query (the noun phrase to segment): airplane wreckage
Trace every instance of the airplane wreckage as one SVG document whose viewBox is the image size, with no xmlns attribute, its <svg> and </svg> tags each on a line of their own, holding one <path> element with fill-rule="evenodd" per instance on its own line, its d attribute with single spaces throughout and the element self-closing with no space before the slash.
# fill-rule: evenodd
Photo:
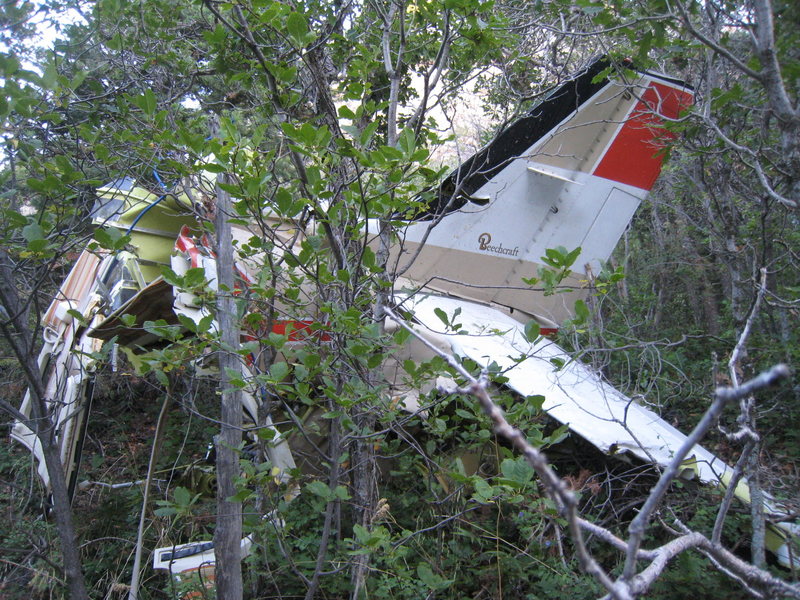
<svg viewBox="0 0 800 600">
<path fill-rule="evenodd" d="M 601 59 L 553 91 L 543 102 L 512 124 L 446 178 L 427 216 L 406 225 L 393 257 L 417 255 L 404 280 L 398 283 L 392 297 L 419 336 L 448 352 L 481 365 L 496 364 L 503 370 L 507 387 L 522 396 L 544 395 L 543 411 L 606 454 L 629 453 L 646 462 L 666 466 L 686 436 L 644 406 L 623 395 L 586 366 L 574 360 L 547 336 L 572 315 L 575 298 L 587 293 L 580 282 L 599 272 L 661 171 L 662 119 L 673 119 L 693 101 L 692 91 L 681 82 L 654 72 L 638 72 L 638 80 L 623 85 L 601 75 L 609 64 Z M 38 365 L 47 376 L 47 390 L 70 490 L 74 492 L 93 367 L 91 356 L 108 339 L 130 349 L 147 348 L 158 339 L 140 327 L 128 326 L 124 315 L 134 315 L 138 323 L 182 314 L 197 322 L 209 314 L 188 291 L 173 288 L 162 276 L 162 265 L 181 275 L 191 268 L 204 268 L 210 287 L 215 286 L 216 264 L 210 244 L 193 232 L 195 207 L 187 195 L 154 194 L 126 178 L 99 189 L 100 206 L 94 222 L 128 233 L 133 251 L 102 255 L 85 250 L 80 256 L 43 317 L 44 339 Z M 536 273 L 550 247 L 580 248 L 579 268 L 565 281 L 579 292 L 547 295 L 521 286 L 522 279 Z M 213 542 L 204 542 L 156 549 L 153 566 L 176 574 L 214 563 Z M 777 503 L 767 498 L 764 505 L 770 517 L 767 545 L 783 565 L 792 565 L 791 539 L 800 529 Z M 732 468 L 697 444 L 684 465 L 683 476 L 725 487 L 732 477 Z M 406 410 L 417 411 L 420 391 L 404 387 L 399 374 L 403 359 L 428 360 L 432 352 L 412 339 L 384 370 Z M 275 433 L 267 457 L 282 474 L 296 467 L 292 447 L 271 422 L 266 423 Z M 307 315 L 273 322 L 273 331 L 299 343 L 315 329 Z M 35 434 L 18 421 L 11 436 L 29 448 L 37 459 L 39 476 L 47 487 L 48 473 Z M 264 215 L 286 247 L 275 249 L 281 253 L 299 242 L 295 223 L 283 223 L 273 215 Z M 257 423 L 259 394 L 245 390 L 242 409 Z M 444 328 L 441 313 L 458 316 L 458 336 Z M 533 318 L 543 335 L 530 343 L 524 327 Z M 739 499 L 749 503 L 749 489 L 743 480 L 735 490 Z M 246 286 L 249 279 L 247 263 L 236 266 Z M 252 234 L 237 224 L 233 233 L 246 240 Z M 26 395 L 20 411 L 28 416 L 30 399 Z"/>
</svg>

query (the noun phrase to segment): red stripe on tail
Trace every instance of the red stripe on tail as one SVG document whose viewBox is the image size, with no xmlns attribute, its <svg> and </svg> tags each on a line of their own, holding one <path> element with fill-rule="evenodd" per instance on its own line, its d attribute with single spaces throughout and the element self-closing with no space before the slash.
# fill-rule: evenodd
<svg viewBox="0 0 800 600">
<path fill-rule="evenodd" d="M 657 82 L 652 82 L 646 90 L 627 121 L 623 125 L 598 165 L 593 174 L 597 176 L 627 184 L 646 190 L 650 190 L 661 171 L 663 157 L 659 152 L 675 135 L 663 129 L 661 116 L 671 119 L 677 118 L 680 112 L 692 104 L 692 94 Z"/>
</svg>

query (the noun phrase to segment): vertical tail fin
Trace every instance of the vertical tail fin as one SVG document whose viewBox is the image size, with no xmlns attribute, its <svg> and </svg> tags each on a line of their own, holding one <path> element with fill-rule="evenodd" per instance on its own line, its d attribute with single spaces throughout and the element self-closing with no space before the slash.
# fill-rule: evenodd
<svg viewBox="0 0 800 600">
<path fill-rule="evenodd" d="M 408 225 L 401 248 L 396 257 L 398 265 L 411 264 L 404 276 L 433 289 L 466 298 L 498 303 L 558 323 L 569 317 L 576 295 L 545 296 L 523 286 L 522 278 L 534 277 L 547 248 L 582 248 L 569 285 L 579 288 L 583 279 L 607 260 L 639 204 L 652 187 L 661 170 L 664 146 L 671 136 L 660 126 L 664 118 L 674 119 L 692 100 L 692 92 L 678 81 L 645 71 L 631 85 L 600 78 L 609 63 L 601 58 L 570 81 L 557 88 L 541 104 L 501 132 L 491 143 L 466 161 L 443 182 L 439 199 L 428 218 Z"/>
</svg>

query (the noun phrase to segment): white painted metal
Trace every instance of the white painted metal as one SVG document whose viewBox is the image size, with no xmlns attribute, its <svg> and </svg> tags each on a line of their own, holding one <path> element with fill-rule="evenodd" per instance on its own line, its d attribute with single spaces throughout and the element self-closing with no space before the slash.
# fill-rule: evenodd
<svg viewBox="0 0 800 600">
<path fill-rule="evenodd" d="M 467 252 L 481 256 L 490 255 L 540 264 L 547 249 L 562 246 L 569 250 L 585 245 L 574 270 L 585 274 L 587 263 L 595 274 L 601 261 L 607 260 L 647 191 L 635 187 L 584 173 L 519 159 L 476 192 L 477 196 L 492 198 L 485 207 L 470 203 L 446 217 L 444 221 L 430 232 L 426 245 Z M 404 232 L 405 242 L 421 243 L 429 224 L 422 222 L 409 225 Z M 487 233 L 490 243 L 482 243 Z"/>
<path fill-rule="evenodd" d="M 508 379 L 507 386 L 523 396 L 541 395 L 545 397 L 543 408 L 549 415 L 608 455 L 629 452 L 644 461 L 664 466 L 670 463 L 675 452 L 687 437 L 661 418 L 654 412 L 618 391 L 587 366 L 571 358 L 569 354 L 552 341 L 542 338 L 532 344 L 525 339 L 523 324 L 493 307 L 442 296 L 419 294 L 412 297 L 399 297 L 405 309 L 411 309 L 415 319 L 426 328 L 450 340 L 452 353 L 475 360 L 480 365 L 498 364 Z M 695 445 L 684 464 L 683 477 L 698 477 L 701 482 L 727 487 L 732 471 L 730 466 L 700 445 Z M 440 318 L 433 311 L 438 308 L 451 317 L 460 311 L 452 321 L 461 325 L 457 333 L 447 333 Z M 771 532 L 782 540 L 786 534 L 800 535 L 800 526 L 792 523 L 782 523 Z M 784 518 L 789 514 L 767 495 L 764 508 L 775 517 Z M 791 558 L 786 543 L 773 548 L 779 560 L 788 566 Z M 737 488 L 737 496 L 749 503 L 749 490 L 743 481 Z"/>
</svg>

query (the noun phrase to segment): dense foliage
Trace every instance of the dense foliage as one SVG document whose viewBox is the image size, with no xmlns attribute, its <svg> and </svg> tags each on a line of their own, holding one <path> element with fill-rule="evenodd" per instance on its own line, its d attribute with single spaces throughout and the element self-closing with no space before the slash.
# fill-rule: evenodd
<svg viewBox="0 0 800 600">
<path fill-rule="evenodd" d="M 245 562 L 244 591 L 251 597 L 502 598 L 599 597 L 605 591 L 580 569 L 564 521 L 525 461 L 496 439 L 475 400 L 432 390 L 421 397 L 426 417 L 405 415 L 386 395 L 379 367 L 407 335 L 382 329 L 379 308 L 402 266 L 390 262 L 388 251 L 398 219 L 423 209 L 456 155 L 438 150 L 465 126 L 453 117 L 467 88 L 484 106 L 486 132 L 498 128 L 600 52 L 684 78 L 696 87 L 696 107 L 672 127 L 679 138 L 658 188 L 640 210 L 611 264 L 626 274 L 598 284 L 590 319 L 563 331 L 561 340 L 625 391 L 686 431 L 698 421 L 715 386 L 737 384 L 776 362 L 798 364 L 800 148 L 798 8 L 793 2 L 536 2 L 460 0 L 401 2 L 202 2 L 104 0 L 99 2 L 5 3 L 0 8 L 3 161 L 0 176 L 3 285 L 17 290 L 19 316 L 3 305 L 2 407 L 10 417 L 29 382 L 19 373 L 20 347 L 33 357 L 41 332 L 37 321 L 77 251 L 93 238 L 96 248 L 121 249 L 127 240 L 87 225 L 98 185 L 129 175 L 152 191 L 193 189 L 205 181 L 207 194 L 229 193 L 235 218 L 259 229 L 238 251 L 253 258 L 283 248 L 283 259 L 268 263 L 239 306 L 245 329 L 257 330 L 282 313 L 324 315 L 330 338 L 324 350 L 288 344 L 288 335 L 269 334 L 233 350 L 249 359 L 254 380 L 289 436 L 306 438 L 308 453 L 291 483 L 278 481 L 263 451 L 269 439 L 242 442 L 235 481 L 246 532 L 254 535 L 254 550 Z M 83 574 L 91 597 L 122 598 L 128 593 L 142 488 L 105 486 L 144 478 L 161 402 L 171 401 L 144 548 L 210 538 L 214 530 L 214 462 L 203 459 L 221 418 L 214 385 L 192 366 L 194 359 L 221 348 L 218 337 L 189 322 L 142 324 L 165 340 L 159 347 L 100 371 L 79 489 L 72 506 Z M 543 449 L 579 498 L 582 515 L 622 535 L 658 477 L 651 468 L 603 455 L 549 423 L 538 399 L 504 395 L 502 373 L 492 373 L 494 389 L 510 420 Z M 7 517 L 0 529 L 0 594 L 6 597 L 63 597 L 76 589 L 60 567 L 65 536 L 43 517 L 46 503 L 25 453 L 4 445 L 0 451 L 0 497 Z M 747 410 L 748 423 L 760 432 L 751 476 L 778 497 L 796 503 L 800 387 L 789 383 Z M 649 593 L 652 598 L 747 596 L 697 554 L 681 554 Z M 662 529 L 650 531 L 653 544 L 670 538 L 667 511 L 699 532 L 712 529 L 717 494 L 686 482 L 671 491 Z M 176 597 L 192 585 L 146 569 L 138 598 Z M 318 232 L 293 248 L 264 214 L 318 224 Z M 725 541 L 746 556 L 754 522 L 742 510 L 726 522 Z M 458 376 L 441 359 L 405 367 L 410 384 L 421 387 L 438 375 Z M 164 272 L 171 283 L 214 301 L 206 280 Z M 735 463 L 743 445 L 719 432 L 709 442 L 719 454 Z M 593 541 L 597 560 L 615 576 L 623 569 L 618 552 Z M 50 47 L 36 40 L 36 31 L 67 21 Z M 367 246 L 363 222 L 377 219 L 381 243 Z M 727 364 L 748 321 L 754 327 L 730 369 Z M 742 425 L 735 410 L 722 419 L 723 430 Z M 223 175 L 210 189 L 207 173 Z"/>
</svg>

